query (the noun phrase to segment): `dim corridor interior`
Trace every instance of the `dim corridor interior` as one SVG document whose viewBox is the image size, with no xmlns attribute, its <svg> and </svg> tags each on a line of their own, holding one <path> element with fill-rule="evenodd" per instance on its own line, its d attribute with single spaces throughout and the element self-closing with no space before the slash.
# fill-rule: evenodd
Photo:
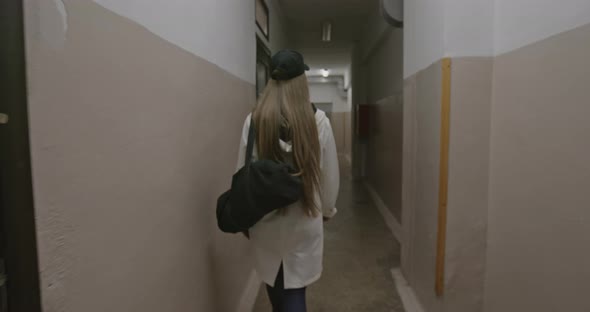
<svg viewBox="0 0 590 312">
<path fill-rule="evenodd" d="M 231 187 L 244 120 L 257 103 L 257 95 L 272 77 L 272 55 L 283 49 L 295 49 L 305 57 L 310 101 L 329 114 L 338 152 L 344 154 L 337 216 L 325 225 L 324 276 L 308 288 L 308 311 L 498 312 L 590 312 L 590 225 L 590 121 L 590 0 L 165 0 L 1 0 L 0 9 L 0 129 L 0 312 L 271 312 L 265 290 L 253 274 L 254 258 L 245 238 L 219 231 L 216 215 L 217 198 Z"/>
<path fill-rule="evenodd" d="M 320 280 L 309 287 L 307 291 L 308 311 L 319 312 L 403 312 L 404 308 L 391 274 L 391 268 L 400 266 L 400 246 L 387 226 L 362 182 L 353 180 L 350 174 L 350 169 L 345 159 L 341 156 L 341 185 L 337 204 L 338 214 L 325 225 L 324 270 Z M 260 289 L 253 312 L 267 312 L 272 310 L 264 285 Z"/>
</svg>

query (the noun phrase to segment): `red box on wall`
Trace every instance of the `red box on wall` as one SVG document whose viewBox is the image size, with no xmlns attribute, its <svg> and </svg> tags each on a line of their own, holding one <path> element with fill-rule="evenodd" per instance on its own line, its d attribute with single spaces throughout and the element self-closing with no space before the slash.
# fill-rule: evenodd
<svg viewBox="0 0 590 312">
<path fill-rule="evenodd" d="M 357 127 L 357 131 L 359 138 L 364 139 L 364 138 L 368 138 L 370 133 L 370 114 L 371 106 L 366 104 L 362 104 L 358 106 L 358 111 L 357 116 L 358 120 Z"/>
</svg>

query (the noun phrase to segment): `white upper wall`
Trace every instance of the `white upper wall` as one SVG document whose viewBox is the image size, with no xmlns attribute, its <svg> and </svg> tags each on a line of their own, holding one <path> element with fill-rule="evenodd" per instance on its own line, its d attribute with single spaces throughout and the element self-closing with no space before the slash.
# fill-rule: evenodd
<svg viewBox="0 0 590 312">
<path fill-rule="evenodd" d="M 234 0 L 199 0 L 195 1 L 179 0 L 93 0 L 97 3 L 142 25 L 157 35 L 182 48 L 215 64 L 238 77 L 251 83 L 255 84 L 255 34 L 254 1 Z"/>
<path fill-rule="evenodd" d="M 502 54 L 574 28 L 590 23 L 590 0 L 495 0 L 495 54 Z"/>
<path fill-rule="evenodd" d="M 445 44 L 444 39 L 444 0 L 413 0 L 404 2 L 404 78 L 408 77 L 427 67 L 439 59 L 444 55 L 444 48 Z"/>
<path fill-rule="evenodd" d="M 508 52 L 565 31 L 590 23 L 590 0 L 415 0 L 406 0 L 404 7 L 404 79 L 427 67 L 443 57 L 478 56 L 492 56 Z"/>
<path fill-rule="evenodd" d="M 445 4 L 445 23 L 444 27 L 445 35 L 445 50 L 443 55 L 449 57 L 472 56 L 492 56 L 494 52 L 494 0 L 444 0 Z"/>
<path fill-rule="evenodd" d="M 443 57 L 448 56 L 489 56 L 493 54 L 494 41 L 493 32 L 493 21 L 494 5 L 493 0 L 411 0 L 404 3 L 404 79 L 429 66 Z"/>
<path fill-rule="evenodd" d="M 351 110 L 348 99 L 343 94 L 335 83 L 313 83 L 309 85 L 310 93 L 310 98 L 312 102 L 317 103 L 333 103 L 332 110 L 334 112 L 350 112 Z"/>
</svg>

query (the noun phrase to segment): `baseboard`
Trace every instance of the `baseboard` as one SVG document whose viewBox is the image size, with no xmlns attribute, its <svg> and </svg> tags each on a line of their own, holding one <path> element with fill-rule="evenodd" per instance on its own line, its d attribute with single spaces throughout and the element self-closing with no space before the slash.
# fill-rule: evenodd
<svg viewBox="0 0 590 312">
<path fill-rule="evenodd" d="M 369 183 L 365 181 L 364 183 L 373 201 L 383 217 L 387 225 L 397 240 L 401 244 L 403 244 L 402 237 L 402 230 L 401 225 L 399 222 L 391 212 L 376 191 Z"/>
<path fill-rule="evenodd" d="M 259 278 L 256 272 L 252 270 L 243 293 L 242 294 L 238 307 L 236 308 L 236 312 L 252 312 L 260 289 L 262 284 L 262 282 Z"/>
<path fill-rule="evenodd" d="M 392 276 L 395 282 L 396 288 L 404 306 L 404 310 L 407 312 L 424 312 L 423 306 L 420 303 L 414 291 L 405 278 L 400 268 L 395 268 L 391 270 Z"/>
</svg>

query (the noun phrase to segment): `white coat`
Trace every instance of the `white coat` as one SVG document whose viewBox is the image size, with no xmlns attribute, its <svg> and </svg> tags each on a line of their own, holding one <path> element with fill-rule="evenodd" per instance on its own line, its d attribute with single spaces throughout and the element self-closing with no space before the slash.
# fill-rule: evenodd
<svg viewBox="0 0 590 312">
<path fill-rule="evenodd" d="M 336 147 L 331 124 L 325 113 L 318 109 L 315 115 L 321 149 L 321 190 L 316 195 L 323 214 L 314 218 L 306 215 L 299 202 L 287 207 L 286 211 L 276 211 L 267 215 L 249 230 L 251 245 L 253 249 L 255 258 L 255 269 L 264 283 L 273 286 L 281 264 L 283 264 L 284 284 L 285 289 L 295 289 L 305 287 L 318 280 L 322 272 L 323 244 L 324 244 L 323 217 L 330 218 L 336 214 L 337 210 L 335 206 L 339 187 L 339 167 Z M 239 152 L 238 168 L 241 168 L 244 164 L 251 115 L 249 115 L 244 124 Z M 280 144 L 285 151 L 289 152 L 293 147 L 288 143 L 281 140 Z M 256 160 L 256 148 L 252 158 Z"/>
</svg>

